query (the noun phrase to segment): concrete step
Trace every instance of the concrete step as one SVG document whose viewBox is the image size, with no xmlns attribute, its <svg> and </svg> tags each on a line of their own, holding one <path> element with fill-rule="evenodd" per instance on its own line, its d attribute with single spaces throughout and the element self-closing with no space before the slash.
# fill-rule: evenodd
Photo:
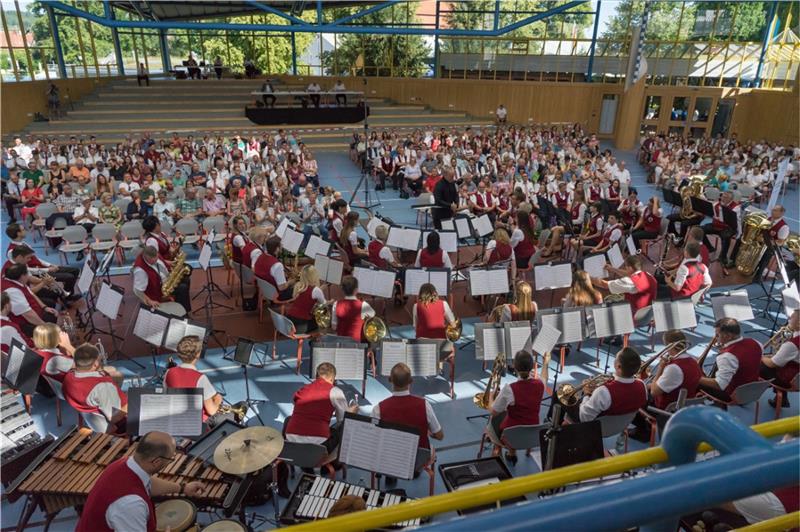
<svg viewBox="0 0 800 532">
<path fill-rule="evenodd" d="M 132 111 L 138 109 L 169 108 L 174 108 L 176 103 L 167 101 L 151 101 L 145 98 L 130 98 L 132 99 L 107 101 L 102 99 L 92 99 L 84 100 L 75 104 L 76 109 L 94 109 L 106 111 L 123 112 Z M 379 109 L 390 109 L 406 111 L 423 111 L 427 109 L 425 105 L 396 105 L 382 99 L 377 99 L 368 103 L 373 111 Z M 234 109 L 239 110 L 245 105 L 252 102 L 248 99 L 215 99 L 212 109 Z M 277 104 L 276 107 L 285 107 L 285 105 Z"/>
<path fill-rule="evenodd" d="M 73 111 L 68 111 L 67 120 L 79 119 L 84 120 L 90 120 L 123 119 L 132 117 L 139 118 L 190 118 L 198 116 L 221 117 L 241 117 L 244 113 L 243 106 L 239 105 L 227 106 L 216 106 L 212 108 L 188 108 L 176 109 L 172 106 L 147 106 L 140 104 L 135 107 L 127 106 L 123 109 L 110 108 L 94 106 L 86 107 L 79 106 Z M 371 116 L 398 115 L 426 115 L 430 113 L 423 108 L 417 107 L 402 107 L 387 105 L 370 106 Z M 461 112 L 458 116 L 464 116 Z"/>
</svg>

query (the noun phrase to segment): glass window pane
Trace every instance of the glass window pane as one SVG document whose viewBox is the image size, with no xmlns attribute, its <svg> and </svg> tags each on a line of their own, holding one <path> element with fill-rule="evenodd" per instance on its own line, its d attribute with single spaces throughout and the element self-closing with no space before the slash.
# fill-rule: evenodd
<svg viewBox="0 0 800 532">
<path fill-rule="evenodd" d="M 686 97 L 674 97 L 672 102 L 672 106 L 670 118 L 673 121 L 685 121 L 687 117 L 689 99 Z"/>
<path fill-rule="evenodd" d="M 659 118 L 661 105 L 661 96 L 647 96 L 643 119 L 648 120 L 654 120 Z"/>
<path fill-rule="evenodd" d="M 706 122 L 708 121 L 711 110 L 713 99 L 704 97 L 698 97 L 695 101 L 695 105 L 692 118 L 693 122 Z"/>
</svg>

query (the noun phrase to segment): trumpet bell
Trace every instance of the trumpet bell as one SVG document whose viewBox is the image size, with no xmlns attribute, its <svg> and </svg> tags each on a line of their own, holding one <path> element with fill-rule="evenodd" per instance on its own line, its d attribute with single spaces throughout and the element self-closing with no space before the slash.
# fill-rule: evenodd
<svg viewBox="0 0 800 532">
<path fill-rule="evenodd" d="M 388 329 L 383 319 L 377 316 L 375 316 L 366 320 L 363 326 L 362 333 L 364 338 L 371 344 L 378 343 L 387 335 Z"/>
<path fill-rule="evenodd" d="M 448 324 L 445 332 L 447 339 L 451 342 L 456 342 L 461 338 L 463 326 L 461 320 L 457 318 L 452 324 Z"/>
</svg>

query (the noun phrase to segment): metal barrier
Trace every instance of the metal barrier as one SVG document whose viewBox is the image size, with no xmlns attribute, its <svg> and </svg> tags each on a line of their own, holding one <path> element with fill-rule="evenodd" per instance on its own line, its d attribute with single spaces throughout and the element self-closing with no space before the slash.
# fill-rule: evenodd
<svg viewBox="0 0 800 532">
<path fill-rule="evenodd" d="M 566 512 L 558 513 L 554 507 L 569 497 L 589 495 L 596 503 L 603 502 L 602 509 L 595 503 L 586 514 L 592 518 L 585 528 L 598 529 L 598 515 L 604 516 L 602 526 L 613 526 L 609 518 L 621 518 L 629 510 L 638 512 L 633 518 L 644 523 L 692 510 L 687 506 L 669 505 L 669 513 L 657 513 L 668 497 L 677 498 L 688 505 L 696 500 L 705 502 L 718 499 L 713 492 L 723 493 L 721 500 L 729 500 L 799 481 L 800 473 L 800 441 L 776 446 L 763 439 L 800 431 L 800 417 L 782 419 L 753 426 L 755 433 L 740 425 L 726 412 L 708 407 L 691 407 L 678 412 L 670 421 L 663 442 L 675 456 L 671 460 L 665 447 L 656 447 L 509 480 L 496 484 L 433 496 L 382 509 L 352 514 L 324 520 L 325 529 L 338 531 L 371 529 L 420 517 L 430 516 L 487 504 L 574 483 L 668 462 L 672 465 L 686 462 L 702 440 L 709 441 L 725 455 L 708 461 L 608 486 L 553 498 L 539 503 L 531 503 L 470 517 L 468 529 L 498 529 L 503 523 L 515 520 L 527 529 L 558 529 L 568 523 L 570 529 L 581 529 L 575 520 L 577 506 L 569 507 Z M 466 521 L 458 519 L 427 527 L 439 530 L 464 528 Z M 609 490 L 621 490 L 617 495 L 619 506 L 615 512 L 609 507 Z M 317 529 L 323 523 L 309 523 L 292 527 L 296 530 Z M 551 513 L 559 516 L 557 525 L 543 523 Z M 704 452 L 712 449 L 704 443 L 698 450 Z M 654 495 L 658 497 L 659 507 L 652 504 Z M 701 471 L 704 478 L 703 488 L 699 488 Z M 643 498 L 632 503 L 632 494 Z M 719 483 L 726 483 L 724 493 L 720 488 Z M 720 464 L 726 465 L 727 471 L 721 471 Z M 513 511 L 517 517 L 506 519 Z M 691 478 L 683 471 L 691 471 Z M 674 430 L 675 436 L 666 437 Z"/>
</svg>

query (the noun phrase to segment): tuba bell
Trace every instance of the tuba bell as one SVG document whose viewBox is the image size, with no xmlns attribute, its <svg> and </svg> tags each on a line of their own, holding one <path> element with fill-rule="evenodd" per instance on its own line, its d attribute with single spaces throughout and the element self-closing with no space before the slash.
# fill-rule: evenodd
<svg viewBox="0 0 800 532">
<path fill-rule="evenodd" d="M 785 243 L 785 247 L 794 255 L 795 262 L 800 263 L 800 235 L 793 233 L 790 234 Z"/>
<path fill-rule="evenodd" d="M 484 392 L 475 394 L 473 398 L 473 403 L 480 409 L 488 410 L 493 399 L 499 392 L 502 374 L 506 366 L 505 354 L 499 352 L 493 363 L 491 373 Z"/>
<path fill-rule="evenodd" d="M 693 210 L 691 202 L 691 198 L 696 197 L 701 197 L 703 193 L 707 176 L 700 174 L 689 177 L 689 182 L 680 192 L 682 200 L 681 213 L 681 218 L 685 219 L 692 217 Z"/>
<path fill-rule="evenodd" d="M 330 328 L 332 317 L 332 306 L 326 303 L 316 303 L 312 309 L 312 315 L 317 327 L 321 330 L 326 330 Z"/>
<path fill-rule="evenodd" d="M 388 333 L 388 329 L 383 319 L 377 316 L 373 316 L 365 321 L 362 330 L 363 337 L 371 344 L 379 343 Z"/>
<path fill-rule="evenodd" d="M 766 246 L 763 235 L 763 231 L 769 230 L 771 223 L 766 214 L 759 212 L 753 212 L 746 215 L 743 222 L 743 230 L 741 240 L 741 246 L 737 254 L 735 261 L 736 268 L 738 272 L 744 275 L 749 276 L 753 274 L 762 256 L 766 250 Z"/>
<path fill-rule="evenodd" d="M 456 342 L 461 338 L 463 326 L 461 321 L 458 317 L 451 323 L 447 323 L 445 334 L 447 339 L 451 342 Z"/>
</svg>

